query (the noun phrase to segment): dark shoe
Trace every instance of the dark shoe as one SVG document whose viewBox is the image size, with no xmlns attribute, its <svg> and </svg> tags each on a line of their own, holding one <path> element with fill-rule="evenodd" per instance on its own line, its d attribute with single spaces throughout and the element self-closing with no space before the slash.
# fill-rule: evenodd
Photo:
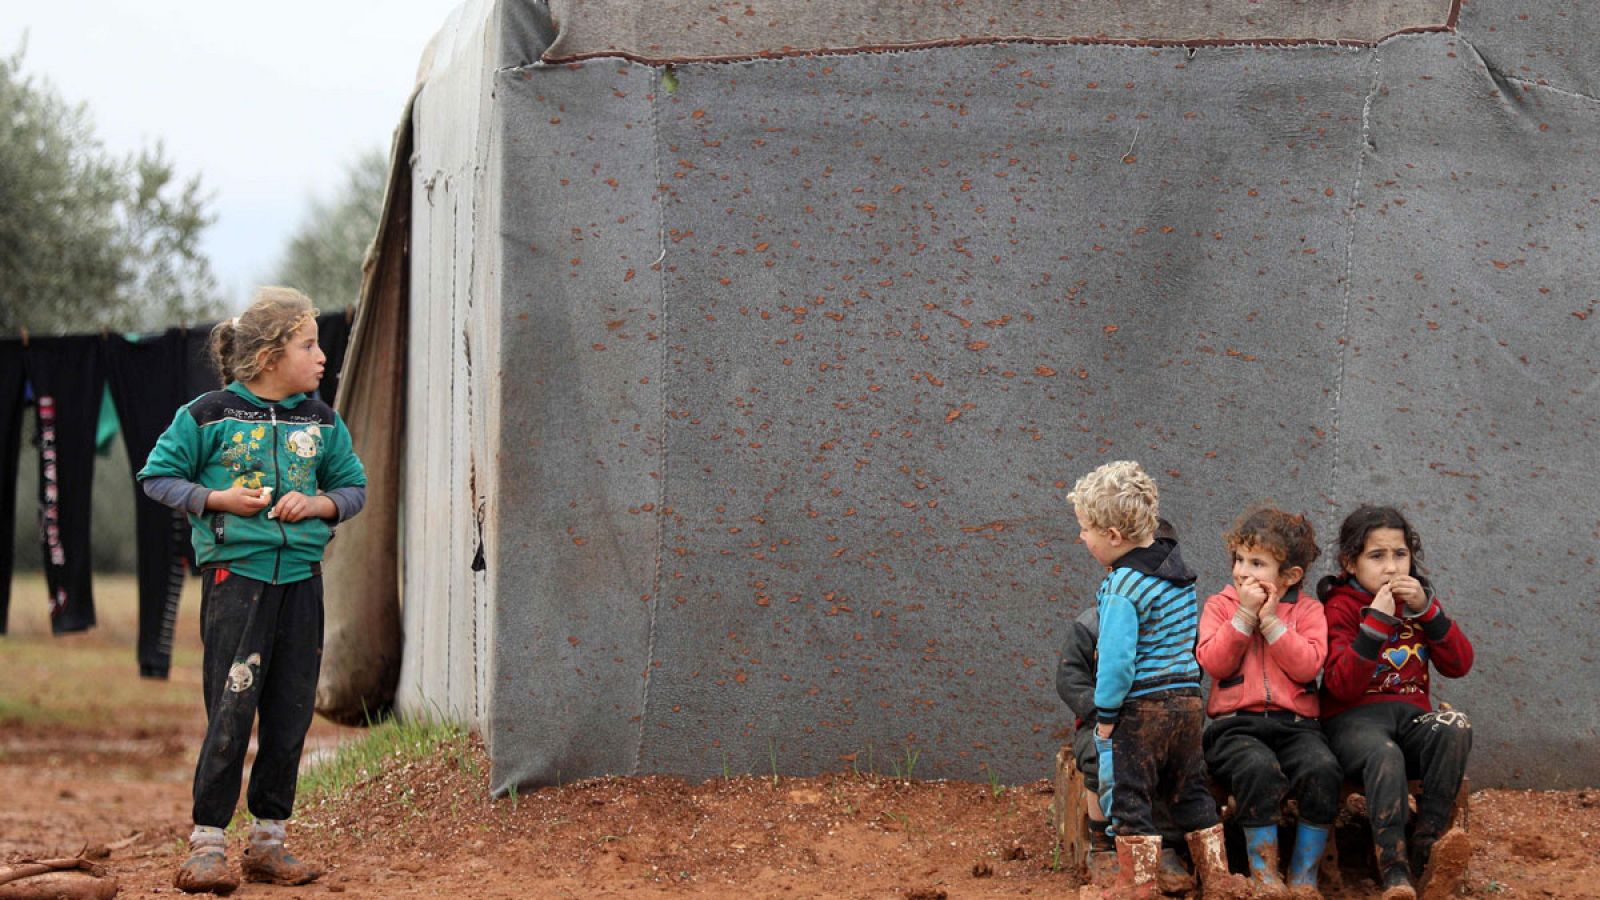
<svg viewBox="0 0 1600 900">
<path fill-rule="evenodd" d="M 1465 878 L 1472 850 L 1470 837 L 1459 828 L 1452 828 L 1432 844 L 1426 857 L 1422 875 L 1418 884 L 1418 893 L 1426 900 L 1433 900 L 1454 895 Z"/>
<path fill-rule="evenodd" d="M 209 893 L 225 895 L 238 888 L 239 880 L 228 865 L 224 853 L 210 850 L 192 852 L 176 872 L 173 885 L 184 893 Z"/>
<path fill-rule="evenodd" d="M 1416 900 L 1417 893 L 1411 881 L 1406 865 L 1394 865 L 1384 870 L 1381 875 L 1382 900 Z"/>
<path fill-rule="evenodd" d="M 1090 850 L 1087 859 L 1087 866 L 1090 883 L 1102 887 L 1111 887 L 1116 881 L 1119 869 L 1116 851 L 1112 850 Z"/>
<path fill-rule="evenodd" d="M 289 886 L 308 884 L 326 872 L 322 867 L 297 859 L 280 844 L 251 845 L 246 848 L 242 864 L 245 881 Z"/>
<path fill-rule="evenodd" d="M 1169 895 L 1187 895 L 1196 889 L 1196 878 L 1184 864 L 1174 848 L 1163 847 L 1158 858 L 1157 882 L 1161 893 Z"/>
</svg>

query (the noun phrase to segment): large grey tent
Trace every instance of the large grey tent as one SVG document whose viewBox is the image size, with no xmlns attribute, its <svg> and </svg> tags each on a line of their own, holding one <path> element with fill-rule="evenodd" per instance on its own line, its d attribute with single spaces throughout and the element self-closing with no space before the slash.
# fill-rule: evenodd
<svg viewBox="0 0 1600 900">
<path fill-rule="evenodd" d="M 1479 650 L 1475 672 L 1436 691 L 1474 719 L 1476 783 L 1567 787 L 1600 779 L 1599 572 L 1600 255 L 1599 25 L 1577 2 L 1244 2 L 622 2 L 498 0 L 459 8 L 432 43 L 397 142 L 395 175 L 342 398 L 391 500 L 343 530 L 330 563 L 333 615 L 324 708 L 383 705 L 456 716 L 483 729 L 497 790 L 607 773 L 819 770 L 911 764 L 920 777 L 1038 779 L 1070 724 L 1052 685 L 1059 644 L 1098 583 L 1064 496 L 1075 477 L 1112 458 L 1139 458 L 1161 481 L 1162 501 L 1209 593 L 1228 578 L 1220 533 L 1241 510 L 1265 500 L 1312 514 L 1326 545 L 1344 514 L 1363 500 L 1402 505 L 1422 529 L 1428 570 Z"/>
</svg>

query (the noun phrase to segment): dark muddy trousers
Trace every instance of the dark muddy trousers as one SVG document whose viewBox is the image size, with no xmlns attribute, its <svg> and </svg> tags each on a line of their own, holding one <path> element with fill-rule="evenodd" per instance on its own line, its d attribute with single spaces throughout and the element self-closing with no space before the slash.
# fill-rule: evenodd
<svg viewBox="0 0 1600 900">
<path fill-rule="evenodd" d="M 1416 840 L 1430 842 L 1441 834 L 1448 822 L 1463 779 L 1472 741 L 1471 724 L 1465 715 L 1455 710 L 1423 713 L 1416 707 L 1403 702 L 1382 702 L 1357 707 L 1332 718 L 1324 726 L 1329 742 L 1345 773 L 1363 782 L 1380 870 L 1407 863 L 1406 825 L 1408 812 L 1408 776 L 1420 777 L 1422 789 L 1413 833 Z"/>
<path fill-rule="evenodd" d="M 322 581 L 320 575 L 289 584 L 272 585 L 214 568 L 202 572 L 201 628 L 204 645 L 203 677 L 208 726 L 195 772 L 193 820 L 196 825 L 226 827 L 233 816 L 240 792 L 240 779 L 254 721 L 259 710 L 258 752 L 250 776 L 248 808 L 259 819 L 287 819 L 292 813 L 300 756 L 312 717 L 323 639 Z"/>
<path fill-rule="evenodd" d="M 1254 716 L 1243 712 L 1215 720 L 1206 730 L 1203 737 L 1206 763 L 1211 775 L 1231 793 L 1238 807 L 1235 823 L 1248 829 L 1279 824 L 1284 796 L 1294 796 L 1301 820 L 1310 825 L 1328 826 L 1334 821 L 1343 772 L 1316 720 L 1275 712 L 1273 716 Z"/>
<path fill-rule="evenodd" d="M 1169 801 L 1173 826 L 1182 833 L 1199 830 L 1218 823 L 1217 807 L 1207 785 L 1201 738 L 1204 719 L 1201 698 L 1197 688 L 1165 692 L 1124 701 L 1112 739 L 1112 790 L 1111 817 L 1118 835 L 1158 835 L 1151 808 L 1158 797 Z"/>
</svg>

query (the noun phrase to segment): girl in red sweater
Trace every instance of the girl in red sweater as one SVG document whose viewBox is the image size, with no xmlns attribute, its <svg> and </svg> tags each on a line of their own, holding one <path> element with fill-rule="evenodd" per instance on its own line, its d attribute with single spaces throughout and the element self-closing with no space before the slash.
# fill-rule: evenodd
<svg viewBox="0 0 1600 900">
<path fill-rule="evenodd" d="M 1319 704 L 1315 682 L 1327 656 L 1327 629 L 1322 605 L 1300 592 L 1304 576 L 1318 554 L 1313 528 L 1305 517 L 1266 507 L 1244 515 L 1224 537 L 1232 562 L 1232 584 L 1206 600 L 1195 656 L 1213 682 L 1206 711 L 1213 720 L 1202 735 L 1206 762 L 1211 775 L 1231 793 L 1238 808 L 1234 819 L 1244 832 L 1252 878 L 1265 888 L 1263 897 L 1284 893 L 1285 881 L 1279 870 L 1279 821 L 1284 797 L 1295 797 L 1299 814 L 1287 886 L 1295 896 L 1315 896 L 1318 866 L 1336 813 L 1342 772 L 1318 724 Z"/>
<path fill-rule="evenodd" d="M 1462 631 L 1448 616 L 1420 568 L 1422 549 L 1418 534 L 1400 512 L 1390 507 L 1362 506 L 1345 519 L 1339 534 L 1339 574 L 1323 579 L 1317 590 L 1325 605 L 1330 647 L 1321 694 L 1324 731 L 1347 776 L 1363 781 L 1385 900 L 1416 897 L 1415 878 L 1453 894 L 1449 881 L 1461 878 L 1471 848 L 1464 832 L 1448 827 L 1471 747 L 1471 725 L 1464 714 L 1448 708 L 1435 711 L 1430 698 L 1430 666 L 1446 677 L 1463 677 L 1473 665 L 1473 647 Z M 1422 790 L 1409 844 L 1407 835 L 1407 777 L 1421 778 Z"/>
</svg>

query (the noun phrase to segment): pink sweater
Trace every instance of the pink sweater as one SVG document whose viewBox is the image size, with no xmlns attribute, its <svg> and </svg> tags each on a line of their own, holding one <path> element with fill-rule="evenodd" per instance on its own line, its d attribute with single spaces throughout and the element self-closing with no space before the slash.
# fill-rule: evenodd
<svg viewBox="0 0 1600 900">
<path fill-rule="evenodd" d="M 1230 585 L 1207 600 L 1200 622 L 1196 656 L 1203 670 L 1215 680 L 1207 705 L 1208 716 L 1217 717 L 1239 711 L 1288 710 L 1313 719 L 1320 715 L 1316 681 L 1328 654 L 1327 626 L 1323 606 L 1316 599 L 1295 591 L 1294 602 L 1282 601 L 1278 607 L 1278 617 L 1285 629 L 1271 641 L 1258 631 L 1244 633 L 1232 622 L 1240 603 L 1234 587 Z"/>
</svg>

